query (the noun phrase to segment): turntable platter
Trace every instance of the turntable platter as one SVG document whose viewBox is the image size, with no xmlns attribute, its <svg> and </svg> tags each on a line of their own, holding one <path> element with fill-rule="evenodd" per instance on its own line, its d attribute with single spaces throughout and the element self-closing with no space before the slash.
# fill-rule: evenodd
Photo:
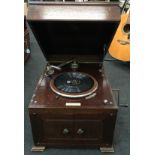
<svg viewBox="0 0 155 155">
<path fill-rule="evenodd" d="M 65 72 L 60 74 L 51 80 L 50 85 L 51 89 L 57 94 L 62 96 L 67 97 L 75 98 L 82 97 L 92 94 L 97 89 L 98 85 L 97 81 L 91 76 L 85 73 L 77 72 Z"/>
</svg>

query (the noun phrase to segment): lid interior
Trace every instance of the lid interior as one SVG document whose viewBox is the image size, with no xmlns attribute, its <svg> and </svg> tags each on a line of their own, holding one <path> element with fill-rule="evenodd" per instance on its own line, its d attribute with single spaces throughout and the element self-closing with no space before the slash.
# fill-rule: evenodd
<svg viewBox="0 0 155 155">
<path fill-rule="evenodd" d="M 103 59 L 104 52 L 104 47 L 109 45 L 110 42 L 118 24 L 117 22 L 84 22 L 85 21 L 77 22 L 65 22 L 57 21 L 53 22 L 49 21 L 35 21 L 30 24 L 33 31 L 43 52 L 45 57 L 46 57 L 47 61 L 53 61 L 56 59 L 60 60 L 66 57 L 81 59 L 81 60 L 86 61 L 89 59 L 88 61 L 99 61 Z"/>
<path fill-rule="evenodd" d="M 102 61 L 114 34 L 119 23 L 120 16 L 119 12 L 119 8 L 114 5 L 102 5 L 97 5 L 69 5 L 71 6 L 64 5 L 60 5 L 61 9 L 59 9 L 58 5 L 33 5 L 29 7 L 28 17 L 28 21 L 30 26 L 47 61 L 63 61 L 67 60 L 71 58 L 77 59 L 79 61 L 86 61 L 90 62 L 91 61 L 95 62 Z M 82 10 L 83 14 L 79 14 L 80 10 Z M 72 14 L 73 10 L 75 12 Z"/>
</svg>

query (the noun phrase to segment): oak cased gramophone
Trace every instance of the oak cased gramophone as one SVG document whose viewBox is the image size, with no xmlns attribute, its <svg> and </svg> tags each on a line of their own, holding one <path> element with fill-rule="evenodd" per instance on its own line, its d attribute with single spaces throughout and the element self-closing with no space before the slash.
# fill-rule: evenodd
<svg viewBox="0 0 155 155">
<path fill-rule="evenodd" d="M 113 138 L 116 119 L 118 107 L 113 97 L 112 91 L 105 74 L 103 64 L 103 59 L 114 34 L 119 23 L 120 17 L 119 5 L 112 3 L 49 3 L 39 2 L 41 3 L 34 2 L 29 4 L 27 20 L 47 61 L 45 69 L 38 82 L 29 106 L 29 112 L 33 136 L 34 144 L 33 150 L 42 150 L 46 147 L 86 147 L 99 148 L 103 151 L 113 151 Z"/>
</svg>

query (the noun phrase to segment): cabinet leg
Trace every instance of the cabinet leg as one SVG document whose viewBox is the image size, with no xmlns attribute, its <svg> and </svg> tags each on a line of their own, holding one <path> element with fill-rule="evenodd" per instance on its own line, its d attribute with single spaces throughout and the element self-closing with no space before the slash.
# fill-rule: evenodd
<svg viewBox="0 0 155 155">
<path fill-rule="evenodd" d="M 109 153 L 107 152 L 111 153 L 115 151 L 114 150 L 113 146 L 111 147 L 100 147 L 100 151 L 103 153 Z"/>
<path fill-rule="evenodd" d="M 45 146 L 33 146 L 31 150 L 33 152 L 43 152 L 45 150 Z"/>
</svg>

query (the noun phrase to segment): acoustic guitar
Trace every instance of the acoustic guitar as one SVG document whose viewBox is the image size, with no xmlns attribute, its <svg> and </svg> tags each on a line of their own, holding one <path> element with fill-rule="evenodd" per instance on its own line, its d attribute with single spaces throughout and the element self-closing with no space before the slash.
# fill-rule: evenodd
<svg viewBox="0 0 155 155">
<path fill-rule="evenodd" d="M 111 56 L 119 60 L 128 62 L 129 60 L 130 62 L 130 11 L 128 8 L 128 11 L 124 13 L 122 13 L 121 18 L 121 20 L 117 30 L 113 39 L 109 48 L 109 52 Z"/>
</svg>

